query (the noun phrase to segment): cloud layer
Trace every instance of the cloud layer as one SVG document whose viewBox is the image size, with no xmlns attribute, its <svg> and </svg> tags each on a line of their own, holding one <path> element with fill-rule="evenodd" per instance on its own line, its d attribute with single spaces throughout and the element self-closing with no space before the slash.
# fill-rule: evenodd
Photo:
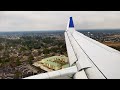
<svg viewBox="0 0 120 90">
<path fill-rule="evenodd" d="M 0 11 L 0 31 L 25 31 L 42 30 L 65 30 L 67 25 L 68 19 L 71 15 L 73 17 L 76 29 L 113 29 L 120 28 L 120 11 Z"/>
</svg>

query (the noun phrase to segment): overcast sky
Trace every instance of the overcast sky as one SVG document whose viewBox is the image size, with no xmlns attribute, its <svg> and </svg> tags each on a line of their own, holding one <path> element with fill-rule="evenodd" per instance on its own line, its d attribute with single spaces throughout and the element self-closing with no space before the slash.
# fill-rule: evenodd
<svg viewBox="0 0 120 90">
<path fill-rule="evenodd" d="M 72 16 L 74 21 L 75 27 L 77 30 L 80 29 L 115 29 L 113 28 L 117 29 L 119 28 L 120 30 L 120 11 L 0 11 L 0 31 L 25 31 L 42 30 L 65 30 L 66 28 L 69 17 Z"/>
</svg>

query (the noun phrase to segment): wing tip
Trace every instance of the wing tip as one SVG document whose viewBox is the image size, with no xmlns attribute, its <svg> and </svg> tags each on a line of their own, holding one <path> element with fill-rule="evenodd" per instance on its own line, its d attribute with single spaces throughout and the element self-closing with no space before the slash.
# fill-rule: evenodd
<svg viewBox="0 0 120 90">
<path fill-rule="evenodd" d="M 70 28 L 74 28 L 73 18 L 71 17 L 70 16 L 69 27 Z"/>
</svg>

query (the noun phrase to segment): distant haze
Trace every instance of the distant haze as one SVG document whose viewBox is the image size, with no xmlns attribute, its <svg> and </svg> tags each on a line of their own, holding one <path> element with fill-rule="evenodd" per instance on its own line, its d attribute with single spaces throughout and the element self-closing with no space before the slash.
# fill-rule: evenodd
<svg viewBox="0 0 120 90">
<path fill-rule="evenodd" d="M 75 27 L 77 30 L 84 29 L 120 29 L 120 11 L 0 11 L 0 31 L 30 31 L 51 30 L 65 30 L 66 28 L 69 17 L 72 16 L 74 21 Z"/>
</svg>

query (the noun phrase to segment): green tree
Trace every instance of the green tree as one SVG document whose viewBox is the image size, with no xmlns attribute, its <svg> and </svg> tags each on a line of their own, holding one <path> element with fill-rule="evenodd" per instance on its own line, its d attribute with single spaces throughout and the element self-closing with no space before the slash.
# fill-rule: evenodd
<svg viewBox="0 0 120 90">
<path fill-rule="evenodd" d="M 19 59 L 17 57 L 16 64 L 17 66 L 21 65 L 21 63 Z"/>
<path fill-rule="evenodd" d="M 1 44 L 0 46 L 0 50 L 4 49 L 4 48 Z"/>
<path fill-rule="evenodd" d="M 34 58 L 31 54 L 28 59 L 28 62 L 31 66 L 32 64 L 32 60 L 33 62 Z"/>
<path fill-rule="evenodd" d="M 21 77 L 22 73 L 18 71 L 17 70 L 14 74 L 14 79 L 19 79 Z"/>
<path fill-rule="evenodd" d="M 28 50 L 24 47 L 21 47 L 20 50 L 21 51 L 23 51 Z"/>
<path fill-rule="evenodd" d="M 43 51 L 44 54 L 49 54 L 49 49 L 46 49 L 46 47 Z"/>
</svg>

